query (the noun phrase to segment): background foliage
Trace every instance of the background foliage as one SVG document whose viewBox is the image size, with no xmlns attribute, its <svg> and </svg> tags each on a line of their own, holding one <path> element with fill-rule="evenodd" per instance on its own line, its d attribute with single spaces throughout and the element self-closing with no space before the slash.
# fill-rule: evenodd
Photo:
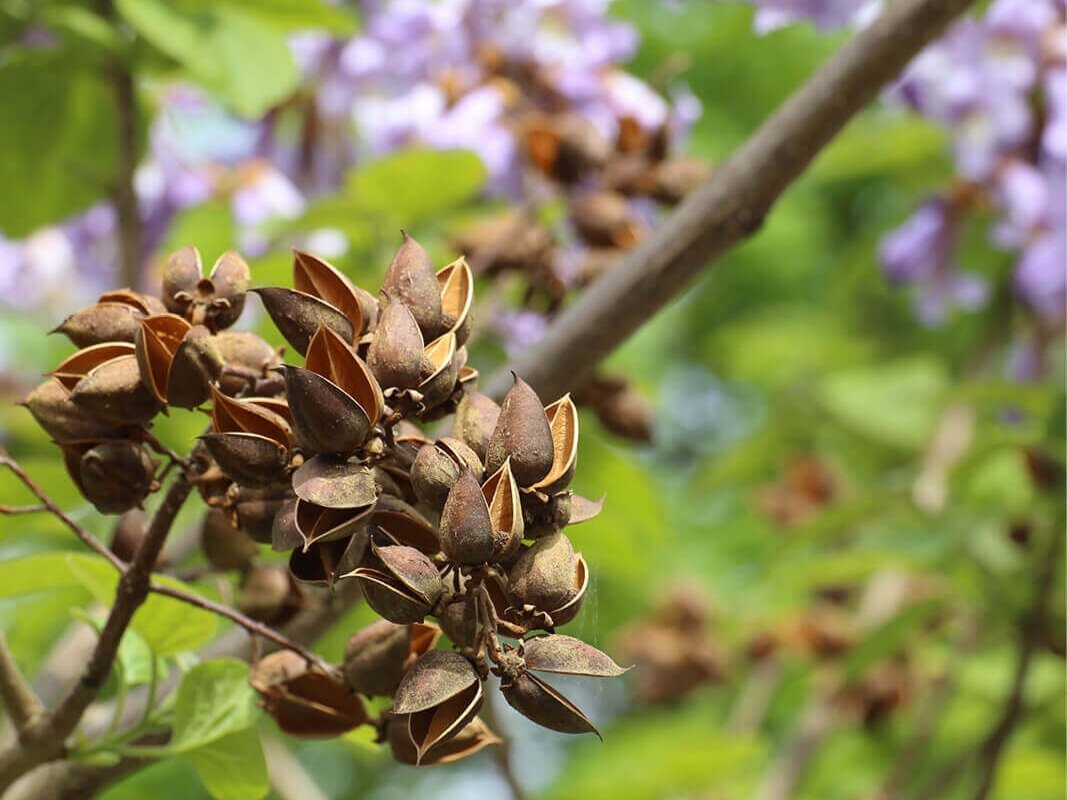
<svg viewBox="0 0 1067 800">
<path fill-rule="evenodd" d="M 1035 571 L 1063 530 L 1063 473 L 1048 483 L 1034 464 L 1063 461 L 1063 376 L 1059 366 L 1041 382 L 1017 383 L 1004 378 L 1009 342 L 1020 313 L 1008 297 L 1009 257 L 990 248 L 980 221 L 964 238 L 964 261 L 996 287 L 987 311 L 955 314 L 937 329 L 916 323 L 908 295 L 888 286 L 876 263 L 876 244 L 952 171 L 942 131 L 898 110 L 875 108 L 854 123 L 785 197 L 758 236 L 739 248 L 611 358 L 656 408 L 656 440 L 645 448 L 619 442 L 584 416 L 578 492 L 608 498 L 604 513 L 573 536 L 594 568 L 592 593 L 572 632 L 626 660 L 626 633 L 684 587 L 701 600 L 709 616 L 678 648 L 711 639 L 719 675 L 673 703 L 646 705 L 613 686 L 576 689 L 607 739 L 569 742 L 506 715 L 515 769 L 531 796 L 547 798 L 748 798 L 789 755 L 802 720 L 822 703 L 831 717 L 795 797 L 827 799 L 875 797 L 923 730 L 920 752 L 901 780 L 910 794 L 977 748 L 1002 712 L 1018 657 L 1019 620 L 1033 601 Z M 114 57 L 133 58 L 145 114 L 168 81 L 197 84 L 238 116 L 259 117 L 289 97 L 300 79 L 286 37 L 308 27 L 349 34 L 360 22 L 348 9 L 298 0 L 118 0 L 114 10 L 136 32 L 135 49 L 119 48 L 114 27 L 81 3 L 11 1 L 0 6 L 0 37 L 23 37 L 30 23 L 62 45 L 44 50 L 8 44 L 1 59 L 0 230 L 14 240 L 99 200 L 116 168 L 116 122 L 106 76 Z M 176 696 L 153 711 L 176 730 L 156 764 L 106 790 L 103 798 L 250 798 L 269 790 L 260 736 L 275 743 L 282 736 L 257 714 L 241 661 L 197 661 L 193 653 L 222 630 L 212 616 L 154 596 L 136 616 L 108 696 L 184 673 Z M 757 37 L 747 7 L 693 2 L 666 10 L 643 0 L 620 0 L 610 12 L 638 26 L 642 46 L 629 68 L 645 78 L 677 65 L 704 108 L 688 149 L 720 161 L 845 38 L 798 26 Z M 322 195 L 272 233 L 281 237 L 252 260 L 255 284 L 288 282 L 287 238 L 328 226 L 343 229 L 351 247 L 337 263 L 362 285 L 376 285 L 401 225 L 415 232 L 443 264 L 446 233 L 486 206 L 481 163 L 469 154 L 413 149 L 353 168 L 336 192 Z M 24 670 L 36 674 L 54 642 L 72 625 L 98 624 L 115 578 L 47 516 L 0 518 L 0 622 Z M 1023 692 L 1024 713 L 1001 760 L 994 797 L 1057 800 L 1064 792 L 1063 584 L 1060 577 Z M 488 751 L 464 763 L 421 771 L 395 766 L 360 734 L 329 743 L 284 742 L 328 798 L 499 796 L 505 791 Z M 5 395 L 13 401 L 70 347 L 43 333 L 83 300 L 70 291 L 32 309 L 7 300 L 0 330 Z M 104 537 L 110 525 L 82 504 L 51 447 L 23 410 L 6 401 L 0 410 L 5 445 L 63 506 Z M 157 253 L 193 241 L 209 255 L 238 244 L 233 209 L 217 199 L 179 211 Z M 730 723 L 740 702 L 771 673 L 768 705 L 750 725 Z M 174 410 L 160 434 L 175 447 L 200 431 L 197 415 Z M 365 613 L 358 609 L 320 641 L 317 651 L 334 660 Z M 895 681 L 888 710 L 870 711 L 869 688 L 890 673 Z M 972 760 L 941 797 L 971 797 L 977 768 Z M 870 625 L 863 621 L 880 588 L 902 596 Z M 31 501 L 10 475 L 1 473 L 0 499 L 12 505 Z M 225 599 L 233 582 L 212 576 L 196 580 L 197 591 Z M 473 355 L 484 373 L 503 361 L 500 348 L 488 345 Z M 838 653 L 827 654 L 827 630 L 841 620 L 848 633 Z M 753 645 L 770 637 L 778 649 L 760 660 Z M 107 747 L 88 745 L 81 758 L 107 760 Z"/>
</svg>

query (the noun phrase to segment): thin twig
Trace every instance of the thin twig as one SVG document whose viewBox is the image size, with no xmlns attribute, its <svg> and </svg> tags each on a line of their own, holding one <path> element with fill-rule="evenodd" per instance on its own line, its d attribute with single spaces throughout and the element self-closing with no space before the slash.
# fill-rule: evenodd
<svg viewBox="0 0 1067 800">
<path fill-rule="evenodd" d="M 0 447 L 0 465 L 5 466 L 40 500 L 43 507 L 52 514 L 74 533 L 76 537 L 96 552 L 106 558 L 110 563 L 121 571 L 125 569 L 125 563 L 103 543 L 87 530 L 68 516 L 51 498 L 4 449 Z"/>
<path fill-rule="evenodd" d="M 547 400 L 581 384 L 593 368 L 657 311 L 688 286 L 693 278 L 758 228 L 780 195 L 791 185 L 829 141 L 898 74 L 923 47 L 938 36 L 974 0 L 898 0 L 887 5 L 877 20 L 860 32 L 783 104 L 781 108 L 653 233 L 554 319 L 539 342 L 525 351 L 511 366 Z M 511 386 L 507 371 L 501 371 L 488 382 L 486 392 L 500 396 Z"/>
<path fill-rule="evenodd" d="M 36 513 L 50 510 L 42 504 L 15 506 L 4 504 L 0 504 L 0 515 L 18 515 Z"/>
<path fill-rule="evenodd" d="M 21 731 L 44 710 L 41 704 L 17 664 L 7 644 L 6 637 L 0 631 L 0 697 L 6 710 L 17 731 Z"/>
</svg>

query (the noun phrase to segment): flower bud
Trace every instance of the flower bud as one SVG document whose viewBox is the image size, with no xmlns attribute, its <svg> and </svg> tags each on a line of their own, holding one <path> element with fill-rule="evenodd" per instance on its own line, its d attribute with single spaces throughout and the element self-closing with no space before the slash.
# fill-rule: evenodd
<svg viewBox="0 0 1067 800">
<path fill-rule="evenodd" d="M 530 487 L 545 478 L 553 464 L 554 449 L 552 431 L 544 409 L 534 390 L 519 377 L 515 375 L 515 383 L 504 400 L 497 423 L 487 448 L 485 461 L 486 471 L 495 472 L 510 456 L 512 471 L 519 486 Z"/>
<path fill-rule="evenodd" d="M 144 447 L 138 443 L 118 441 L 98 445 L 88 450 L 80 460 L 78 482 L 84 496 L 103 514 L 120 513 L 140 505 L 149 492 L 158 487 L 155 478 L 155 465 Z"/>
<path fill-rule="evenodd" d="M 385 620 L 379 620 L 353 634 L 346 643 L 343 670 L 348 685 L 356 692 L 365 695 L 391 696 L 396 690 L 404 674 L 417 657 L 432 649 L 440 635 L 440 630 L 435 626 L 416 623 L 412 625 L 396 625 Z"/>
<path fill-rule="evenodd" d="M 289 650 L 281 650 L 265 657 L 253 665 L 249 677 L 250 684 L 260 695 L 265 710 L 274 717 L 280 729 L 290 735 L 302 738 L 333 738 L 370 721 L 361 698 L 351 692 L 340 677 L 308 663 L 302 656 Z"/>
<path fill-rule="evenodd" d="M 409 309 L 416 320 L 427 342 L 445 332 L 438 281 L 427 253 L 417 241 L 404 233 L 403 242 L 390 264 L 381 286 L 382 291 L 397 299 Z"/>
<path fill-rule="evenodd" d="M 222 570 L 246 570 L 258 553 L 258 547 L 256 541 L 244 531 L 232 525 L 226 514 L 219 509 L 210 509 L 205 515 L 201 524 L 200 539 L 201 547 L 208 561 L 216 568 Z"/>
</svg>

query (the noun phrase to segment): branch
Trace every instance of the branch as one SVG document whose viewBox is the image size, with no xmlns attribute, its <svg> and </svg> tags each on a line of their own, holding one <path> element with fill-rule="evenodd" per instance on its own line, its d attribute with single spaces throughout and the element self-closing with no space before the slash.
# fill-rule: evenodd
<svg viewBox="0 0 1067 800">
<path fill-rule="evenodd" d="M 662 307 L 683 290 L 699 272 L 759 228 L 775 201 L 854 115 L 867 105 L 927 43 L 936 38 L 974 0 L 898 0 L 888 5 L 876 21 L 859 33 L 783 104 L 781 108 L 649 237 L 556 318 L 538 343 L 524 352 L 511 367 L 548 400 L 580 384 L 595 366 Z M 507 370 L 490 380 L 486 392 L 499 397 L 511 386 Z"/>
<path fill-rule="evenodd" d="M 17 731 L 21 732 L 35 718 L 42 712 L 43 708 L 15 661 L 8 647 L 5 636 L 0 631 L 0 697 Z"/>
</svg>

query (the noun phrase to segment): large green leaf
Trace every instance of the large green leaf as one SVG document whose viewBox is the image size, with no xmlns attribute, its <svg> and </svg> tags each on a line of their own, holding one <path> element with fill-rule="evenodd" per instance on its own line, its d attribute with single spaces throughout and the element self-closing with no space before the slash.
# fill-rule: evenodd
<svg viewBox="0 0 1067 800">
<path fill-rule="evenodd" d="M 116 158 L 115 114 L 100 111 L 112 108 L 112 98 L 98 62 L 76 57 L 79 51 L 61 49 L 13 52 L 0 67 L 0 100 L 4 120 L 0 128 L 0 182 L 6 188 L 0 197 L 0 232 L 11 238 L 23 236 L 41 226 L 53 223 L 85 208 L 105 195 L 114 173 Z"/>
<path fill-rule="evenodd" d="M 197 665 L 186 673 L 178 690 L 174 710 L 173 737 L 167 749 L 173 752 L 189 752 L 252 726 L 256 712 L 255 695 L 248 683 L 248 664 L 235 659 L 225 658 L 210 661 Z"/>
<path fill-rule="evenodd" d="M 185 753 L 184 757 L 194 766 L 204 786 L 216 800 L 257 800 L 267 795 L 269 784 L 265 761 L 258 735 L 254 729 L 249 728 L 240 732 L 232 733 L 205 746 Z"/>
<path fill-rule="evenodd" d="M 117 7 L 122 15 L 147 41 L 179 63 L 193 79 L 206 87 L 239 114 L 251 117 L 259 116 L 289 95 L 297 85 L 299 74 L 283 32 L 265 22 L 256 14 L 234 5 L 197 3 L 172 3 L 165 0 L 117 0 Z"/>
</svg>

